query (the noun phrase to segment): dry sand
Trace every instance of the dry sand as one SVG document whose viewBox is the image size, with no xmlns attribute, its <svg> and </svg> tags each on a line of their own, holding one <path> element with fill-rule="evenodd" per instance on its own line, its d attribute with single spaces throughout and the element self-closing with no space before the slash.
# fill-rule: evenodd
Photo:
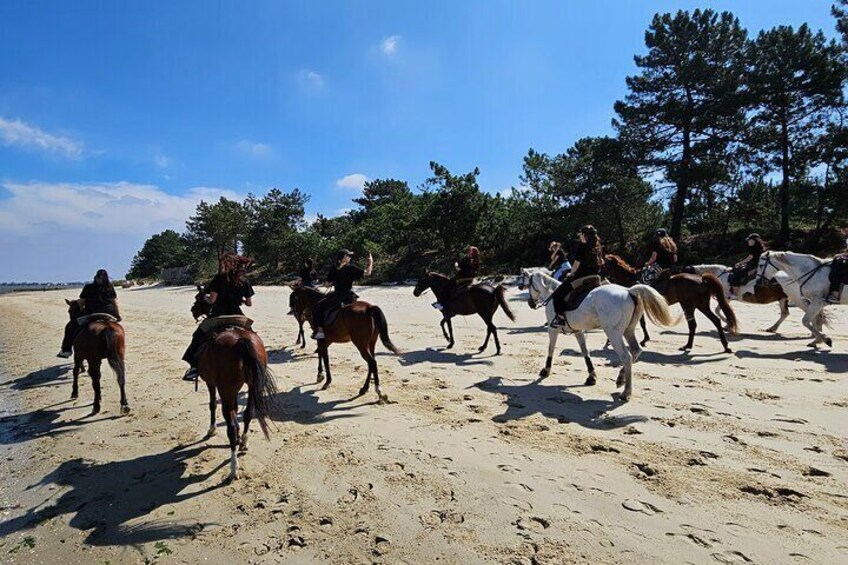
<svg viewBox="0 0 848 565">
<path fill-rule="evenodd" d="M 616 372 L 599 333 L 588 338 L 598 365 L 599 385 L 584 388 L 585 369 L 573 338 L 562 335 L 551 378 L 536 380 L 548 343 L 540 311 L 532 311 L 514 287 L 508 292 L 518 322 L 496 315 L 505 354 L 476 353 L 485 331 L 477 317 L 456 320 L 456 350 L 445 351 L 430 297 L 414 298 L 409 287 L 361 289 L 360 295 L 384 308 L 394 342 L 406 352 L 401 358 L 381 352 L 378 362 L 391 405 L 377 405 L 375 393 L 356 398 L 366 367 L 350 344 L 331 347 L 335 381 L 328 391 L 317 391 L 314 348 L 294 349 L 295 321 L 284 315 L 288 289 L 260 287 L 251 314 L 268 349 L 279 387 L 277 423 L 269 443 L 254 426 L 250 451 L 241 458 L 244 479 L 228 484 L 226 434 L 207 440 L 206 392 L 180 380 L 185 366 L 178 360 L 194 326 L 189 313 L 193 288 L 160 288 L 119 291 L 128 337 L 128 393 L 133 413 L 120 417 L 114 377 L 104 373 L 104 412 L 91 418 L 91 381 L 84 375 L 79 401 L 70 401 L 70 364 L 55 357 L 66 315 L 61 292 L 40 292 L 0 297 L 0 357 L 2 372 L 0 563 L 372 563 L 848 563 L 848 354 L 848 311 L 835 309 L 834 351 L 809 351 L 797 308 L 777 336 L 757 332 L 777 318 L 777 306 L 736 305 L 744 336 L 731 344 L 736 354 L 725 354 L 703 318 L 692 355 L 680 354 L 685 326 L 659 333 L 635 368 L 633 401 L 623 405 L 612 402 Z"/>
</svg>

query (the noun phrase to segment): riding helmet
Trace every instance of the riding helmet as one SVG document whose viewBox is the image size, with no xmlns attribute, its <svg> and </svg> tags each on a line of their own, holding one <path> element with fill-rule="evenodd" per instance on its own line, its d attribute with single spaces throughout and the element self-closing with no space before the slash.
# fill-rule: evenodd
<svg viewBox="0 0 848 565">
<path fill-rule="evenodd" d="M 351 251 L 347 249 L 340 249 L 336 254 L 336 261 L 338 261 L 342 260 L 345 256 L 349 256 L 353 257 L 354 253 Z"/>
<path fill-rule="evenodd" d="M 754 232 L 754 233 L 749 234 L 746 239 L 747 240 L 757 240 L 761 239 L 760 235 L 758 233 Z"/>
<path fill-rule="evenodd" d="M 585 226 L 581 227 L 579 231 L 584 235 L 597 235 L 597 232 L 596 228 L 592 225 L 583 225 Z"/>
<path fill-rule="evenodd" d="M 664 228 L 660 228 L 656 230 L 656 236 L 659 238 L 663 238 L 668 236 L 668 231 Z"/>
</svg>

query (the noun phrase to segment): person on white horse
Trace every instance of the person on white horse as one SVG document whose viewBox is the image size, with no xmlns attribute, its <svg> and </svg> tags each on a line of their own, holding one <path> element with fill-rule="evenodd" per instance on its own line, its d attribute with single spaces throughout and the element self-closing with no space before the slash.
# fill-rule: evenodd
<svg viewBox="0 0 848 565">
<path fill-rule="evenodd" d="M 848 238 L 846 241 L 846 251 L 835 256 L 832 260 L 829 276 L 829 291 L 827 299 L 828 303 L 838 304 L 840 303 L 844 285 L 848 279 Z"/>
<path fill-rule="evenodd" d="M 561 243 L 553 240 L 549 246 L 549 252 L 551 253 L 549 269 L 552 273 L 553 278 L 557 280 L 561 280 L 563 276 L 572 270 L 572 266 L 568 259 L 566 254 L 562 247 Z"/>
<path fill-rule="evenodd" d="M 744 285 L 749 276 L 756 273 L 756 270 L 759 264 L 760 257 L 767 249 L 767 247 L 758 233 L 751 233 L 746 239 L 749 253 L 746 257 L 736 264 L 729 278 L 731 298 L 736 299 L 742 299 L 737 296 L 740 287 Z"/>
<path fill-rule="evenodd" d="M 558 328 L 565 324 L 564 312 L 566 307 L 566 298 L 573 289 L 573 281 L 587 276 L 598 275 L 603 264 L 603 252 L 600 239 L 594 225 L 585 225 L 578 231 L 579 243 L 575 252 L 575 259 L 571 271 L 565 278 L 560 286 L 556 289 L 551 297 L 557 317 L 551 322 L 551 327 Z"/>
</svg>

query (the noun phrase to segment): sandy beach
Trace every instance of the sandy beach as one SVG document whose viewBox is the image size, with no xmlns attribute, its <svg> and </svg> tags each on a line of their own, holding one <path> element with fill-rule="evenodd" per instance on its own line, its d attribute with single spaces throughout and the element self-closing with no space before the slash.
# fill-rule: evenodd
<svg viewBox="0 0 848 565">
<path fill-rule="evenodd" d="M 685 341 L 685 323 L 666 332 L 652 326 L 653 341 L 634 369 L 634 394 L 629 404 L 615 403 L 614 353 L 602 350 L 603 334 L 588 337 L 600 378 L 597 387 L 584 387 L 585 369 L 574 338 L 562 335 L 550 378 L 538 380 L 548 343 L 541 312 L 526 307 L 526 294 L 511 286 L 507 294 L 518 321 L 496 314 L 504 355 L 476 352 L 486 332 L 478 317 L 455 320 L 456 348 L 446 352 L 430 294 L 416 300 L 410 287 L 365 287 L 357 292 L 385 310 L 392 339 L 405 353 L 398 358 L 378 346 L 382 385 L 392 403 L 378 406 L 374 392 L 357 398 L 366 367 L 351 344 L 331 346 L 334 386 L 318 391 L 314 346 L 295 350 L 296 323 L 286 314 L 287 288 L 260 287 L 250 314 L 268 350 L 280 393 L 270 442 L 254 426 L 249 452 L 241 458 L 243 479 L 228 483 L 228 450 L 220 416 L 218 436 L 206 440 L 207 396 L 179 379 L 185 368 L 179 358 L 195 325 L 188 311 L 195 291 L 186 287 L 118 290 L 127 333 L 128 394 L 132 413 L 120 417 L 115 377 L 104 368 L 104 411 L 91 417 L 91 380 L 83 375 L 79 401 L 70 401 L 71 364 L 55 357 L 67 315 L 62 292 L 19 293 L 0 297 L 0 356 L 2 371 L 0 563 L 181 563 L 836 563 L 848 561 L 848 310 L 832 308 L 834 350 L 812 351 L 796 307 L 777 336 L 758 331 L 776 320 L 778 307 L 735 304 L 743 335 L 730 343 L 735 353 L 726 355 L 703 317 L 691 355 L 677 351 Z"/>
</svg>

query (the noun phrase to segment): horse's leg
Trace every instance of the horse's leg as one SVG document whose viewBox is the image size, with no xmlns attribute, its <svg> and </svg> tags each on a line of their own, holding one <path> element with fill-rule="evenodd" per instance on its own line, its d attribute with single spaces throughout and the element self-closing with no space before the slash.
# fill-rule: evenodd
<svg viewBox="0 0 848 565">
<path fill-rule="evenodd" d="M 380 404 L 388 403 L 388 396 L 382 391 L 379 379 L 377 362 L 377 358 L 375 353 L 376 337 L 375 335 L 375 340 L 370 345 L 370 350 L 373 366 L 373 377 L 375 385 L 375 389 L 379 399 Z"/>
<path fill-rule="evenodd" d="M 629 400 L 632 393 L 632 365 L 633 359 L 630 351 L 625 343 L 624 337 L 618 330 L 613 330 L 608 335 L 614 349 L 618 355 L 622 365 L 616 383 L 617 387 L 625 387 L 619 396 L 620 401 L 625 402 Z"/>
<path fill-rule="evenodd" d="M 238 437 L 237 406 L 236 394 L 231 398 L 225 393 L 221 394 L 222 400 L 222 411 L 224 419 L 226 423 L 228 437 L 231 450 L 230 467 L 230 479 L 234 480 L 239 478 L 239 472 L 236 448 Z"/>
<path fill-rule="evenodd" d="M 96 414 L 100 412 L 101 408 L 101 364 L 102 360 L 98 359 L 89 359 L 89 374 L 92 380 L 92 385 L 94 392 L 94 402 L 92 412 L 92 414 Z"/>
<path fill-rule="evenodd" d="M 302 324 L 302 323 L 299 318 L 296 318 L 299 327 L 298 328 L 296 340 L 294 344 L 295 345 L 300 345 L 301 343 L 301 336 L 303 331 Z"/>
<path fill-rule="evenodd" d="M 319 343 L 317 352 L 318 354 L 318 372 L 316 380 L 316 383 L 321 383 L 324 379 L 324 360 L 322 352 L 323 346 Z"/>
<path fill-rule="evenodd" d="M 644 315 L 640 317 L 640 324 L 644 335 L 644 339 L 642 341 L 640 345 L 644 346 L 650 341 L 650 337 L 647 329 L 645 317 Z M 641 353 L 641 348 L 640 351 Z"/>
<path fill-rule="evenodd" d="M 448 339 L 449 343 L 446 349 L 451 349 L 455 344 L 451 318 L 445 318 L 446 323 L 449 331 L 449 337 Z"/>
<path fill-rule="evenodd" d="M 577 340 L 589 374 L 584 384 L 589 386 L 593 386 L 597 383 L 595 370 L 593 364 L 589 355 L 589 351 L 587 346 L 585 332 L 579 331 L 574 334 Z M 611 344 L 615 347 L 615 343 Z"/>
<path fill-rule="evenodd" d="M 679 349 L 682 351 L 687 351 L 693 348 L 694 336 L 697 328 L 697 324 L 695 318 L 694 310 L 689 304 L 683 308 L 685 317 L 687 321 L 689 330 L 688 343 Z"/>
<path fill-rule="evenodd" d="M 328 347 L 325 343 L 319 350 L 319 356 L 323 358 L 323 362 L 326 373 L 326 381 L 323 386 L 322 390 L 328 389 L 332 381 L 330 365 L 328 351 Z"/>
<path fill-rule="evenodd" d="M 211 437 L 216 435 L 215 417 L 216 403 L 216 390 L 212 384 L 207 383 L 207 386 L 209 394 L 210 423 L 210 426 L 207 433 L 207 437 Z"/>
<path fill-rule="evenodd" d="M 361 356 L 367 365 L 367 373 L 365 382 L 359 391 L 360 396 L 368 392 L 372 375 L 375 373 L 375 369 L 376 363 L 374 359 L 374 355 L 370 349 L 368 343 L 359 344 L 361 343 L 355 343 L 356 346 Z M 375 385 L 377 381 L 375 376 Z"/>
<path fill-rule="evenodd" d="M 720 339 L 726 353 L 732 353 L 732 351 L 728 344 L 724 329 L 719 318 L 709 309 L 709 304 L 699 306 L 699 309 L 715 326 L 719 334 Z"/>
<path fill-rule="evenodd" d="M 624 337 L 629 347 L 632 358 L 632 362 L 635 363 L 641 355 L 643 351 L 641 345 L 637 339 L 635 335 L 635 328 L 626 328 L 624 331 Z"/>
<path fill-rule="evenodd" d="M 779 300 L 780 316 L 778 320 L 771 326 L 764 331 L 772 333 L 777 333 L 778 328 L 789 315 L 788 298 L 783 298 Z"/>
<path fill-rule="evenodd" d="M 239 451 L 243 452 L 247 451 L 247 432 L 250 431 L 250 421 L 253 416 L 253 404 L 254 400 L 253 396 L 255 393 L 252 386 L 247 386 L 247 406 L 245 406 L 241 419 L 244 420 L 244 429 L 239 440 Z"/>
<path fill-rule="evenodd" d="M 548 355 L 547 355 L 545 367 L 540 371 L 539 376 L 545 378 L 550 375 L 552 364 L 552 359 L 558 338 L 559 330 L 558 328 L 548 328 L 549 342 Z"/>
<path fill-rule="evenodd" d="M 807 345 L 811 347 L 816 347 L 818 343 L 824 342 L 828 347 L 832 346 L 832 340 L 823 333 L 819 327 L 818 321 L 820 312 L 823 308 L 823 304 L 816 302 L 811 302 L 806 311 L 802 320 L 803 325 L 809 329 L 814 336 L 814 340 Z"/>
<path fill-rule="evenodd" d="M 83 358 L 75 352 L 74 365 L 72 373 L 73 377 L 71 399 L 77 399 L 79 395 L 78 380 L 79 374 L 82 372 Z"/>
<path fill-rule="evenodd" d="M 447 318 L 443 317 L 441 321 L 440 322 L 440 327 L 443 333 L 445 339 L 450 343 L 451 339 L 447 332 L 446 328 Z"/>
<path fill-rule="evenodd" d="M 483 319 L 487 329 L 485 339 L 481 347 L 478 348 L 478 352 L 483 352 L 487 348 L 489 340 L 492 330 L 491 318 L 487 319 L 482 313 L 479 313 L 481 319 Z M 498 355 L 500 352 L 498 346 Z"/>
</svg>

